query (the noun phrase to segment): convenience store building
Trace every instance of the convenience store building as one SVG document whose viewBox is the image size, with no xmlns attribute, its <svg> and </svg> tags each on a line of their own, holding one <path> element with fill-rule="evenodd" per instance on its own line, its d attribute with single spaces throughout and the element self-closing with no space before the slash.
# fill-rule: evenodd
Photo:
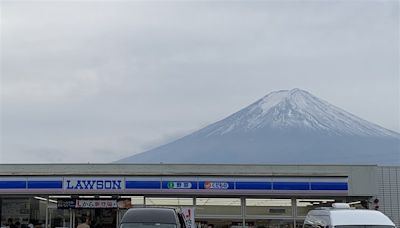
<svg viewBox="0 0 400 228">
<path fill-rule="evenodd" d="M 131 207 L 164 206 L 192 210 L 197 227 L 206 227 L 210 224 L 214 227 L 300 227 L 307 212 L 315 207 L 328 206 L 334 202 L 347 202 L 356 207 L 368 207 L 381 210 L 399 225 L 400 217 L 399 203 L 400 167 L 382 167 L 371 165 L 352 166 L 332 165 L 218 165 L 194 164 L 39 164 L 2 164 L 0 168 L 0 203 L 1 225 L 5 225 L 9 219 L 22 224 L 32 223 L 39 227 L 76 227 L 81 218 L 88 217 L 92 220 L 91 227 L 113 228 L 118 226 L 119 221 L 126 210 Z"/>
</svg>

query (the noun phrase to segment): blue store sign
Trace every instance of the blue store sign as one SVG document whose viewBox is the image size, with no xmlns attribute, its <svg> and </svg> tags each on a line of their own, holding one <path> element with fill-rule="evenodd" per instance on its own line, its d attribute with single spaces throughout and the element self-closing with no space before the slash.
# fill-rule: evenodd
<svg viewBox="0 0 400 228">
<path fill-rule="evenodd" d="M 313 194 L 317 193 L 342 194 L 347 194 L 349 189 L 348 177 L 300 178 L 282 178 L 278 177 L 274 178 L 243 178 L 238 179 L 232 178 L 227 178 L 219 179 L 213 178 L 209 180 L 202 178 L 181 178 L 171 179 L 162 177 L 142 178 L 114 176 L 104 177 L 65 177 L 4 177 L 0 177 L 0 193 L 5 192 L 15 193 L 15 191 L 24 192 L 49 192 L 49 194 L 60 193 L 97 193 L 101 194 L 106 193 L 111 193 L 154 192 L 159 193 L 175 191 L 178 192 L 190 192 L 194 193 L 203 192 L 218 192 L 222 193 L 227 191 L 242 194 L 253 193 L 262 194 L 270 192 L 275 194 L 282 193 L 302 194 L 307 193 Z"/>
<path fill-rule="evenodd" d="M 125 189 L 125 185 L 124 178 L 94 178 L 96 177 L 88 178 L 89 177 L 81 178 L 76 177 L 72 178 L 65 178 L 64 181 L 64 189 L 69 190 L 120 190 Z"/>
</svg>

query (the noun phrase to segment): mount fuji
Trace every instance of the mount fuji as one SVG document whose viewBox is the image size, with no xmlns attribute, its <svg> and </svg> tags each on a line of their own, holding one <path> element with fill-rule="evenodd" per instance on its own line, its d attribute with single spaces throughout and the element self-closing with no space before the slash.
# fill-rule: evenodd
<svg viewBox="0 0 400 228">
<path fill-rule="evenodd" d="M 298 89 L 274 91 L 252 104 L 224 119 L 177 140 L 151 150 L 117 161 L 119 163 L 175 163 L 248 164 L 366 164 L 389 165 L 400 165 L 400 134 L 371 123 L 330 104 L 314 96 L 306 91 Z"/>
</svg>

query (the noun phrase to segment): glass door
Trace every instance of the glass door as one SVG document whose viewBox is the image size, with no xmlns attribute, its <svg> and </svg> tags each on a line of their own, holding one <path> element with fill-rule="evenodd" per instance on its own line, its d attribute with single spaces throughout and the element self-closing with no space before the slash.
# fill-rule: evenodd
<svg viewBox="0 0 400 228">
<path fill-rule="evenodd" d="M 72 217 L 71 210 L 69 209 L 62 209 L 52 208 L 48 208 L 48 226 L 51 228 L 71 228 L 72 222 Z"/>
</svg>

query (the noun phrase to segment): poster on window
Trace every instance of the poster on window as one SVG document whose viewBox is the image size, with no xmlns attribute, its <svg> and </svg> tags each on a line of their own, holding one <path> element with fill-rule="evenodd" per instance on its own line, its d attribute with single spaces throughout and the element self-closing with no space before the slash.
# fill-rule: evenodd
<svg viewBox="0 0 400 228">
<path fill-rule="evenodd" d="M 195 217 L 194 213 L 195 209 L 194 207 L 185 207 L 181 208 L 182 213 L 184 217 L 186 223 L 186 227 L 189 228 L 195 228 Z"/>
</svg>

